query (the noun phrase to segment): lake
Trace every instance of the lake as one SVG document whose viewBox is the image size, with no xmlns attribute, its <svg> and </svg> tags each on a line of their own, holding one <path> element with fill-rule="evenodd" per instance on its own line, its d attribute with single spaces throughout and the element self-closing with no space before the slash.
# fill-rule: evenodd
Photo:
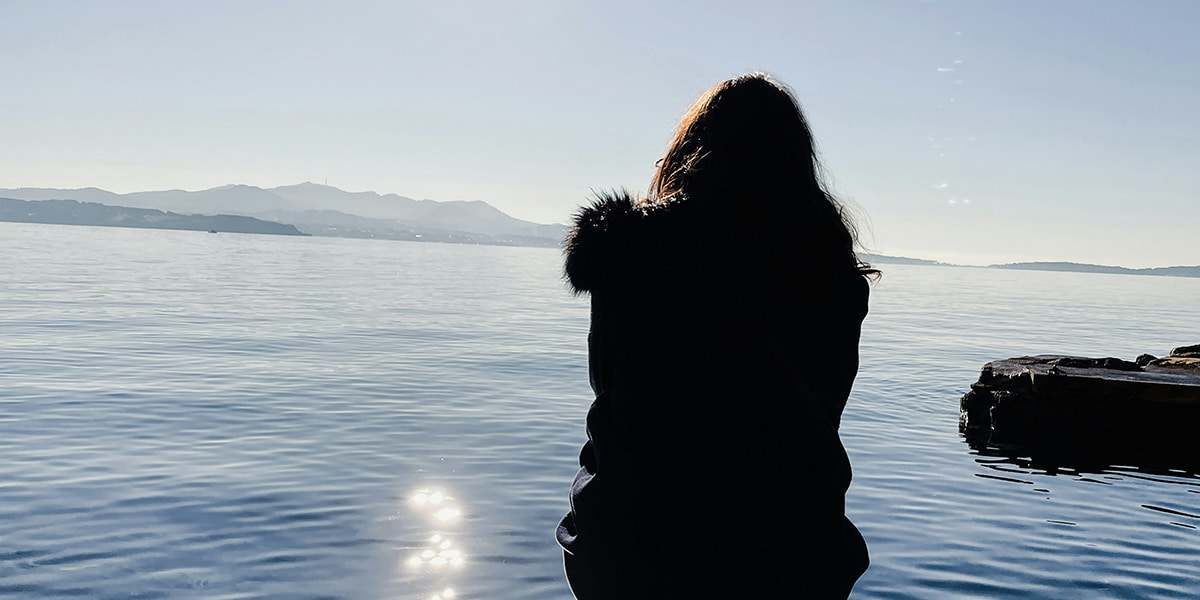
<svg viewBox="0 0 1200 600">
<path fill-rule="evenodd" d="M 586 372 L 587 299 L 572 297 L 559 277 L 561 256 L 547 249 L 0 223 L 0 596 L 15 598 L 569 598 L 552 530 L 564 511 L 591 397 Z M 841 429 L 855 472 L 846 510 L 868 540 L 873 564 L 856 588 L 853 598 L 1182 598 L 1200 591 L 1200 479 L 1194 473 L 1116 466 L 1088 472 L 1048 468 L 970 448 L 957 429 L 958 403 L 986 361 L 1041 352 L 1131 358 L 1200 341 L 1200 279 L 882 264 L 885 276 L 874 288 L 861 346 L 862 365 Z"/>
</svg>

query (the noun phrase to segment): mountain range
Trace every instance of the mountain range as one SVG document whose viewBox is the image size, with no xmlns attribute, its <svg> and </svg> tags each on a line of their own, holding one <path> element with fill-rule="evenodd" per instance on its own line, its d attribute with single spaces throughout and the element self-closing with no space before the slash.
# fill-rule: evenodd
<svg viewBox="0 0 1200 600">
<path fill-rule="evenodd" d="M 119 194 L 96 188 L 68 189 L 24 188 L 0 189 L 0 197 L 30 201 L 53 200 L 71 200 L 123 207 L 161 210 L 184 215 L 211 214 L 239 215 L 294 225 L 299 231 L 313 235 L 539 246 L 558 246 L 567 229 L 561 224 L 544 225 L 516 219 L 481 201 L 449 201 L 417 200 L 399 195 L 370 192 L 348 192 L 334 187 L 306 182 L 299 184 L 265 189 L 246 185 L 228 185 L 200 191 L 168 190 Z"/>
</svg>

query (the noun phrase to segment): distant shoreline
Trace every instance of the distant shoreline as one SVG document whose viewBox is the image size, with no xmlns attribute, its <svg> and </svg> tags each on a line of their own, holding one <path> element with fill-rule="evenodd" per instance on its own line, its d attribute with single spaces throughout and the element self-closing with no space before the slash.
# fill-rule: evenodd
<svg viewBox="0 0 1200 600">
<path fill-rule="evenodd" d="M 909 265 L 959 267 L 1066 272 L 1159 276 L 1190 277 L 1200 277 L 1200 266 L 1177 266 L 1142 268 L 1137 269 L 1124 267 L 1058 261 L 1054 262 L 1044 261 L 997 264 L 980 266 L 974 265 L 960 265 L 931 260 L 870 254 L 861 254 L 864 259 L 872 263 Z"/>
<path fill-rule="evenodd" d="M 341 218 L 341 222 L 320 222 L 293 224 L 241 215 L 223 214 L 184 214 L 158 209 L 120 206 L 68 199 L 25 200 L 0 197 L 0 221 L 27 223 L 55 224 L 277 235 L 308 236 L 526 247 L 559 248 L 562 238 L 512 233 L 485 233 L 437 227 L 407 225 L 396 222 L 386 223 L 379 219 L 365 219 L 344 213 L 307 211 L 291 213 L 318 221 L 317 215 L 330 219 L 330 213 Z M 1136 268 L 1057 261 L 1021 262 L 980 266 L 954 264 L 933 260 L 863 253 L 862 258 L 870 263 L 930 266 L 946 266 L 1063 272 L 1188 277 L 1200 277 L 1200 266 L 1176 266 Z M 566 228 L 560 225 L 544 226 L 546 234 L 554 227 L 556 234 L 565 235 Z"/>
<path fill-rule="evenodd" d="M 0 197 L 0 221 L 27 223 L 76 225 L 213 232 L 243 233 L 273 235 L 307 236 L 292 225 L 262 220 L 246 216 L 221 214 L 213 215 L 186 215 L 160 210 L 112 206 L 91 202 L 81 202 L 74 200 L 55 200 L 27 201 Z"/>
</svg>

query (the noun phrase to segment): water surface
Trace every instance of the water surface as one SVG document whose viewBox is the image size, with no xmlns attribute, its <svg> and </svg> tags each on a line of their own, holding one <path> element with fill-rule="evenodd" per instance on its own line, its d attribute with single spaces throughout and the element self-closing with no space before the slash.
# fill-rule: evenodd
<svg viewBox="0 0 1200 600">
<path fill-rule="evenodd" d="M 590 397 L 586 375 L 587 302 L 570 296 L 559 279 L 560 257 L 555 250 L 0 223 L 0 551 L 0 596 L 19 598 L 567 598 L 552 527 L 563 513 Z M 873 563 L 854 593 L 862 598 L 1190 597 L 1200 586 L 1200 480 L 1187 472 L 1148 473 L 1119 466 L 1096 472 L 1049 470 L 971 450 L 957 431 L 957 402 L 987 360 L 1040 352 L 1131 357 L 1200 341 L 1200 279 L 882 265 L 886 276 L 874 289 L 862 347 L 862 369 L 843 422 L 843 437 L 856 470 L 847 510 L 869 541 Z"/>
</svg>

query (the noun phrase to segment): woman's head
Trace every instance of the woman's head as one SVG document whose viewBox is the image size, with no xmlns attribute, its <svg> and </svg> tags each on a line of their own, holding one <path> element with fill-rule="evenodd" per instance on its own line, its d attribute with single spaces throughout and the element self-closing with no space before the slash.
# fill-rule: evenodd
<svg viewBox="0 0 1200 600">
<path fill-rule="evenodd" d="M 826 190 L 810 127 L 791 91 L 762 73 L 751 73 L 724 81 L 703 93 L 684 115 L 663 159 L 659 163 L 644 202 L 659 203 L 677 197 L 735 204 L 732 214 L 750 218 L 760 215 L 773 227 L 786 227 L 793 235 L 807 239 L 810 250 L 845 258 L 865 272 L 876 273 L 855 257 L 856 229 L 840 203 Z"/>
<path fill-rule="evenodd" d="M 804 187 L 818 186 L 817 165 L 811 132 L 798 104 L 788 89 L 761 73 L 753 73 L 727 80 L 706 91 L 685 113 L 663 159 L 659 163 L 649 190 L 650 202 L 665 200 L 678 194 L 693 195 L 712 193 L 726 194 L 736 190 L 745 192 L 781 184 Z"/>
</svg>

